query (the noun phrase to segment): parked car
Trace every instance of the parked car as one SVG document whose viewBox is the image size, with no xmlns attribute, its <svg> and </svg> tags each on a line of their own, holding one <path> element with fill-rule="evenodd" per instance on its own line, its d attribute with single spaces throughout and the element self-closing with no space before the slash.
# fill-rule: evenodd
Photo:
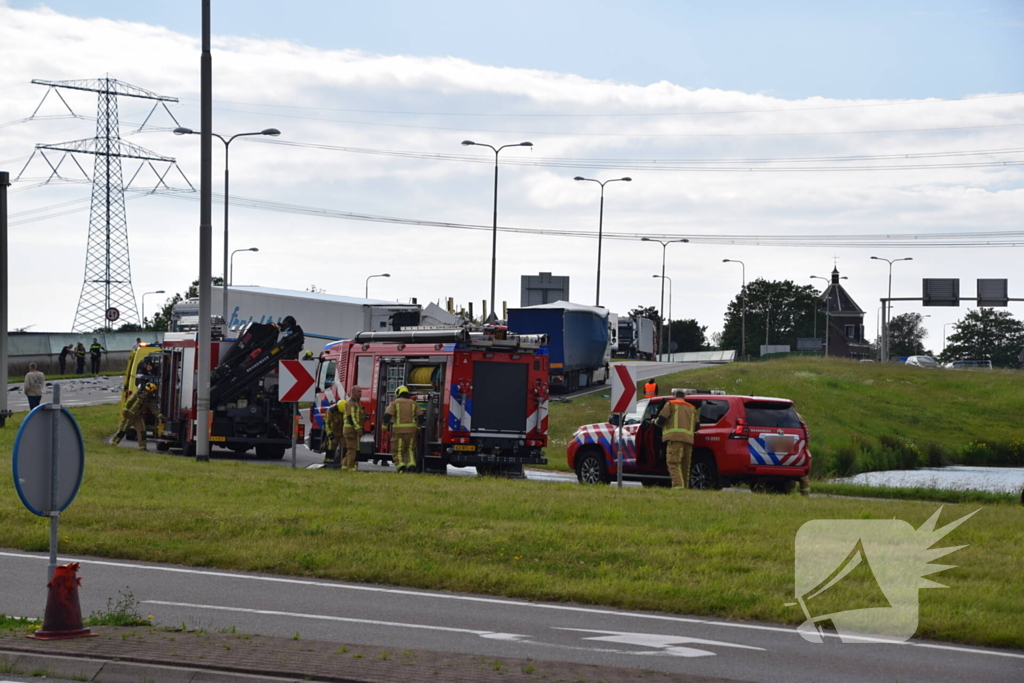
<svg viewBox="0 0 1024 683">
<path fill-rule="evenodd" d="M 701 393 L 688 395 L 685 399 L 699 409 L 700 418 L 694 446 L 690 475 L 691 488 L 715 489 L 745 482 L 757 491 L 789 492 L 799 478 L 809 474 L 811 462 L 808 428 L 796 411 L 792 401 L 782 398 L 722 395 Z M 636 412 L 625 416 L 621 427 L 609 422 L 583 425 L 575 433 L 567 448 L 568 463 L 576 472 L 581 484 L 607 483 L 616 478 L 618 450 L 622 451 L 622 474 L 625 481 L 639 481 L 645 486 L 668 486 L 670 482 L 666 461 L 666 445 L 662 441 L 662 431 L 655 419 L 671 395 L 638 401 Z"/>
<path fill-rule="evenodd" d="M 906 361 L 906 365 L 909 365 L 917 367 L 934 368 L 940 367 L 940 365 L 933 357 L 925 355 L 916 355 L 914 356 L 909 356 Z"/>
<path fill-rule="evenodd" d="M 944 365 L 944 367 L 954 369 L 983 369 L 992 370 L 993 368 L 991 360 L 956 360 Z"/>
</svg>

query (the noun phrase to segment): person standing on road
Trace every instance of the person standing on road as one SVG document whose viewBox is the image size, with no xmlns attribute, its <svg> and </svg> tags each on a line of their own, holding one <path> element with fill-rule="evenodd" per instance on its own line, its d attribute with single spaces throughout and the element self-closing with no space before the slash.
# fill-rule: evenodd
<svg viewBox="0 0 1024 683">
<path fill-rule="evenodd" d="M 685 400 L 685 391 L 676 391 L 673 398 L 666 402 L 657 419 L 658 424 L 663 428 L 663 441 L 667 443 L 667 462 L 673 488 L 690 488 L 690 470 L 694 437 L 697 426 L 697 409 Z"/>
<path fill-rule="evenodd" d="M 324 457 L 323 464 L 325 468 L 336 469 L 340 468 L 340 463 L 346 401 L 341 400 L 330 406 L 324 416 Z"/>
<path fill-rule="evenodd" d="M 43 373 L 37 370 L 37 363 L 29 363 L 29 372 L 26 374 L 23 386 L 23 391 L 28 400 L 30 411 L 39 405 L 45 385 L 45 378 Z"/>
<path fill-rule="evenodd" d="M 384 424 L 391 424 L 391 450 L 394 462 L 399 472 L 415 471 L 417 465 L 416 452 L 417 420 L 423 413 L 423 409 L 410 396 L 409 388 L 400 385 L 396 391 L 397 398 L 387 408 L 383 418 Z"/>
<path fill-rule="evenodd" d="M 141 338 L 137 338 L 135 343 L 132 348 L 133 351 L 137 350 L 142 347 L 142 342 Z"/>
<path fill-rule="evenodd" d="M 93 338 L 89 351 L 91 363 L 91 371 L 93 375 L 98 376 L 100 371 L 100 363 L 102 355 L 106 350 L 98 341 L 97 338 Z"/>
<path fill-rule="evenodd" d="M 72 344 L 63 347 L 59 355 L 59 371 L 61 375 L 66 374 L 66 365 L 68 356 L 74 356 L 74 348 Z"/>
<path fill-rule="evenodd" d="M 164 419 L 156 404 L 156 397 L 157 385 L 153 383 L 148 383 L 133 395 L 128 401 L 122 414 L 123 418 L 118 428 L 118 432 L 112 440 L 112 445 L 118 445 L 124 437 L 129 426 L 133 426 L 137 434 L 138 450 L 146 451 L 146 426 L 144 417 L 148 414 L 152 414 L 158 423 Z"/>
<path fill-rule="evenodd" d="M 85 373 L 86 348 L 82 342 L 79 342 L 75 348 L 76 374 L 80 375 Z"/>
<path fill-rule="evenodd" d="M 654 379 L 650 379 L 644 386 L 645 398 L 649 398 L 648 399 L 656 397 L 658 393 L 658 384 Z"/>
<path fill-rule="evenodd" d="M 366 413 L 361 404 L 361 387 L 352 387 L 345 408 L 343 433 L 345 448 L 345 453 L 342 463 L 342 469 L 356 471 L 358 467 L 357 457 L 361 438 L 364 433 L 364 423 L 366 419 Z"/>
</svg>

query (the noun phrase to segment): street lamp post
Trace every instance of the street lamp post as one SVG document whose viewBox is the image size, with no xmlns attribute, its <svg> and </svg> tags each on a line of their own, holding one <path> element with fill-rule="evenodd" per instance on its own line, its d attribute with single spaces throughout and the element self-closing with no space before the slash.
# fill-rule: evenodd
<svg viewBox="0 0 1024 683">
<path fill-rule="evenodd" d="M 230 255 L 230 262 L 229 275 L 227 283 L 233 285 L 233 259 L 235 254 L 241 252 L 258 252 L 259 248 L 253 247 L 251 248 L 237 249 L 232 251 Z M 225 312 L 225 321 L 227 321 L 227 317 Z M 225 298 L 225 306 L 227 305 Z"/>
<path fill-rule="evenodd" d="M 229 249 L 229 231 L 228 227 L 229 205 L 229 145 L 235 138 L 260 135 L 278 137 L 281 133 L 277 128 L 268 128 L 261 131 L 236 134 L 226 139 L 218 133 L 211 133 L 212 136 L 221 140 L 225 147 L 224 190 L 224 214 L 223 277 L 222 295 L 223 301 L 222 309 L 225 322 L 228 316 Z M 174 128 L 174 134 L 179 135 L 195 134 L 199 132 L 183 127 Z"/>
<path fill-rule="evenodd" d="M 672 355 L 673 353 L 671 341 L 672 304 L 672 279 L 668 276 L 660 276 L 654 273 L 653 278 L 663 278 L 668 280 L 669 284 L 669 306 L 667 342 L 669 362 L 672 362 Z"/>
<path fill-rule="evenodd" d="M 574 181 L 588 181 L 597 183 L 601 186 L 599 218 L 599 227 L 597 265 L 596 283 L 595 306 L 600 306 L 600 289 L 601 267 L 602 244 L 603 232 L 603 212 L 604 188 L 607 183 L 620 181 L 627 182 L 633 181 L 630 177 L 624 177 L 616 179 L 611 179 L 604 181 L 576 176 Z"/>
<path fill-rule="evenodd" d="M 496 317 L 495 309 L 496 309 L 495 289 L 496 283 L 496 253 L 497 219 L 498 175 L 498 156 L 501 150 L 512 146 L 533 147 L 532 142 L 525 141 L 520 143 L 507 144 L 497 148 L 485 143 L 479 143 L 469 140 L 465 140 L 460 143 L 464 146 L 482 146 L 491 149 L 495 154 L 493 213 L 492 245 L 491 283 L 490 292 L 490 307 L 491 315 Z"/>
<path fill-rule="evenodd" d="M 659 312 L 663 325 L 664 323 L 664 298 L 665 266 L 667 246 L 672 243 L 689 243 L 688 239 L 681 239 L 664 241 L 654 239 L 647 237 L 642 237 L 641 241 L 655 242 L 661 244 L 663 248 L 662 270 L 661 275 L 661 294 Z M 659 346 L 664 355 L 665 343 L 659 330 Z"/>
<path fill-rule="evenodd" d="M 957 322 L 948 322 L 943 325 L 943 353 L 946 349 L 947 337 L 946 328 L 950 325 L 957 325 Z"/>
<path fill-rule="evenodd" d="M 829 344 L 831 323 L 829 317 L 829 309 L 828 300 L 826 297 L 826 319 L 825 323 L 826 327 L 825 354 L 827 358 L 829 354 Z M 811 275 L 810 279 L 822 279 L 831 284 L 832 279 L 824 277 Z M 845 275 L 838 279 L 849 279 Z M 815 329 L 816 327 L 816 308 L 815 310 Z M 815 330 L 815 338 L 816 336 L 816 328 Z M 825 291 L 827 293 L 827 287 Z"/>
<path fill-rule="evenodd" d="M 913 260 L 912 256 L 898 259 L 886 259 L 881 257 L 871 256 L 871 260 L 879 260 L 887 262 L 889 266 L 888 287 L 888 293 L 886 302 L 883 308 L 883 327 L 882 342 L 880 346 L 880 362 L 887 360 L 889 353 L 889 322 L 891 303 L 892 265 L 896 262 Z"/>
<path fill-rule="evenodd" d="M 365 283 L 364 298 L 368 298 L 368 283 L 371 278 L 380 277 L 390 278 L 390 273 L 384 273 L 380 274 L 371 275 L 367 277 Z"/>
<path fill-rule="evenodd" d="M 741 295 L 742 299 L 741 318 L 741 357 L 746 359 L 745 346 L 746 335 L 745 332 L 745 317 L 747 305 L 747 297 L 745 285 L 745 264 L 742 260 L 727 259 L 723 259 L 723 263 L 740 263 L 742 270 L 742 284 Z"/>
<path fill-rule="evenodd" d="M 145 307 L 145 296 L 152 294 L 161 294 L 165 293 L 165 290 L 155 290 L 157 291 L 147 292 L 143 293 L 141 298 L 142 308 L 142 324 L 144 328 L 146 324 Z"/>
</svg>

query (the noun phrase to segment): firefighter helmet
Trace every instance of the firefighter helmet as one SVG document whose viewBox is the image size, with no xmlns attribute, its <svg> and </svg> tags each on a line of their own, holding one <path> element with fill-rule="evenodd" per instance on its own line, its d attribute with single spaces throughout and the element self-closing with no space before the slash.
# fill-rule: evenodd
<svg viewBox="0 0 1024 683">
<path fill-rule="evenodd" d="M 154 383 L 150 382 L 145 385 L 145 390 L 149 392 L 155 392 L 157 389 L 157 385 Z"/>
<path fill-rule="evenodd" d="M 395 393 L 398 398 L 404 395 L 408 395 L 410 392 L 406 386 L 402 385 L 397 388 Z"/>
</svg>

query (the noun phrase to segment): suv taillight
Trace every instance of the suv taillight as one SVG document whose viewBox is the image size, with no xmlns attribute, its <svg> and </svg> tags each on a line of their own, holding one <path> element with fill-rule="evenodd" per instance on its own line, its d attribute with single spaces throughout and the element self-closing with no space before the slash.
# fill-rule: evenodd
<svg viewBox="0 0 1024 683">
<path fill-rule="evenodd" d="M 810 438 L 809 429 L 806 423 L 801 419 L 801 425 L 804 432 L 805 437 L 805 441 L 808 442 Z"/>
<path fill-rule="evenodd" d="M 740 416 L 737 420 L 736 426 L 733 431 L 728 437 L 732 439 L 749 439 L 749 430 L 747 426 L 746 418 Z"/>
</svg>

